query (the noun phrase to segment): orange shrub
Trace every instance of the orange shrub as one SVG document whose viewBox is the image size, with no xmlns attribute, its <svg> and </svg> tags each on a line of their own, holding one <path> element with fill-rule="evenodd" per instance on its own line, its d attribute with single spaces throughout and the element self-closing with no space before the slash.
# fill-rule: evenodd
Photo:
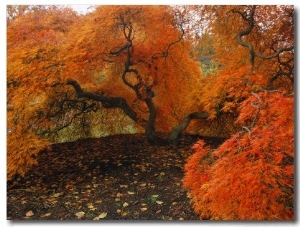
<svg viewBox="0 0 300 227">
<path fill-rule="evenodd" d="M 189 189 L 192 196 L 192 202 L 196 213 L 203 219 L 242 220 L 292 220 L 294 216 L 293 208 L 294 200 L 294 159 L 293 104 L 294 98 L 286 96 L 278 92 L 259 92 L 252 95 L 242 103 L 240 108 L 241 112 L 237 122 L 244 125 L 251 124 L 248 126 L 244 126 L 242 131 L 234 135 L 214 151 L 205 146 L 203 140 L 194 145 L 195 152 L 188 161 L 185 167 L 184 187 Z"/>
</svg>

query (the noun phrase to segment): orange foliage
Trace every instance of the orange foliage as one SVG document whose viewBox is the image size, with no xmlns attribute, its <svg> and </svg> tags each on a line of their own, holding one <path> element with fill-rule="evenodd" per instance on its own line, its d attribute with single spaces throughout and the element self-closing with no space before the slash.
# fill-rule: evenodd
<svg viewBox="0 0 300 227">
<path fill-rule="evenodd" d="M 214 62 L 218 67 L 202 79 L 203 89 L 203 96 L 201 102 L 205 110 L 211 113 L 210 118 L 228 117 L 235 119 L 236 126 L 243 129 L 238 134 L 232 126 L 231 137 L 215 150 L 208 149 L 202 142 L 194 147 L 196 152 L 188 161 L 185 167 L 184 187 L 189 189 L 193 196 L 191 200 L 196 211 L 202 219 L 243 220 L 292 220 L 294 216 L 294 138 L 293 79 L 294 75 L 293 36 L 293 7 L 285 6 L 208 6 L 201 8 L 203 14 L 209 12 L 211 22 L 209 28 L 209 42 L 212 46 L 213 53 L 210 57 L 214 57 Z M 276 55 L 277 50 L 287 48 L 280 55 Z M 242 34 L 242 43 L 237 40 L 237 34 Z M 280 28 L 287 28 L 287 32 L 279 33 Z M 254 56 L 255 61 L 251 61 L 250 56 Z M 255 22 L 251 28 L 251 21 Z"/>
<path fill-rule="evenodd" d="M 10 17 L 7 27 L 7 71 L 8 91 L 7 95 L 8 105 L 8 160 L 14 160 L 16 155 L 24 158 L 24 163 L 35 163 L 29 161 L 43 146 L 47 147 L 56 129 L 61 127 L 78 112 L 73 109 L 68 112 L 63 110 L 64 104 L 63 99 L 76 99 L 74 92 L 70 87 L 65 85 L 66 79 L 71 78 L 76 79 L 84 90 L 102 93 L 109 97 L 122 97 L 138 115 L 138 123 L 143 122 L 148 119 L 149 111 L 145 102 L 137 97 L 135 92 L 123 83 L 122 76 L 126 54 L 112 54 L 129 43 L 126 37 L 132 28 L 130 38 L 132 42 L 131 61 L 131 69 L 137 70 L 143 85 L 152 88 L 154 94 L 153 102 L 157 110 L 157 115 L 155 123 L 158 131 L 169 131 L 174 124 L 198 107 L 198 100 L 194 98 L 198 96 L 197 88 L 200 87 L 200 73 L 197 62 L 190 58 L 190 48 L 189 41 L 184 39 L 184 34 L 180 20 L 175 18 L 174 8 L 167 6 L 99 6 L 93 12 L 86 15 L 78 16 L 70 9 L 53 6 L 33 7 L 24 7 L 8 8 Z M 134 124 L 124 119 L 125 114 L 112 110 L 104 123 L 115 124 L 105 127 L 111 133 L 124 124 L 118 124 L 117 120 Z M 23 174 L 29 165 L 18 164 L 14 161 L 10 161 L 8 169 L 9 180 L 14 173 Z M 81 117 L 92 127 L 93 119 L 101 118 L 103 113 L 107 113 L 108 109 L 97 114 Z M 136 73 L 126 73 L 126 80 L 133 85 L 137 85 L 138 79 Z M 25 146 L 15 146 L 19 143 L 18 138 L 24 142 L 29 141 L 36 144 L 36 149 L 28 148 L 29 143 Z M 73 120 L 74 128 L 85 127 L 80 125 L 80 120 Z M 141 90 L 141 96 L 148 95 Z M 140 130 L 140 126 L 135 126 L 136 130 Z"/>
<path fill-rule="evenodd" d="M 208 111 L 212 120 L 221 120 L 229 126 L 229 134 L 235 133 L 214 152 L 201 141 L 194 145 L 195 153 L 185 165 L 184 186 L 190 190 L 195 211 L 204 219 L 231 219 L 248 220 L 281 219 L 288 220 L 293 219 L 294 152 L 293 147 L 293 95 L 293 82 L 294 50 L 285 51 L 271 59 L 263 56 L 271 56 L 280 48 L 293 45 L 293 8 L 288 6 L 195 6 L 188 7 L 154 6 L 99 6 L 91 13 L 79 16 L 67 8 L 43 7 L 27 12 L 29 8 L 9 9 L 11 17 L 7 26 L 7 146 L 7 175 L 9 180 L 16 174 L 24 175 L 31 165 L 36 164 L 36 155 L 40 150 L 49 148 L 52 133 L 74 116 L 87 110 L 81 107 L 88 105 L 95 113 L 90 112 L 72 123 L 77 125 L 72 130 L 85 126 L 86 137 L 93 130 L 92 122 L 111 125 L 105 127 L 106 133 L 115 133 L 119 127 L 143 123 L 148 120 L 150 109 L 145 101 L 148 94 L 145 90 L 138 91 L 131 88 L 140 84 L 142 88 L 151 88 L 153 105 L 157 111 L 155 126 L 157 131 L 166 132 L 189 114 L 196 111 Z M 105 98 L 122 97 L 137 116 L 136 123 L 131 119 L 124 119 L 125 114 L 119 109 L 112 110 L 110 103 L 98 103 L 82 98 L 76 100 L 75 92 L 65 83 L 68 78 L 78 81 L 83 90 L 95 94 L 104 94 Z M 250 48 L 240 45 L 236 38 L 239 33 L 249 27 L 248 20 L 254 12 L 255 25 L 249 34 L 242 37 L 243 41 L 251 45 L 257 55 L 253 64 L 249 59 Z M 198 62 L 204 54 L 214 67 L 201 74 L 204 62 Z M 220 136 L 211 125 L 205 128 L 214 136 Z M 130 65 L 130 71 L 122 78 L 126 64 Z M 72 105 L 64 104 L 67 99 L 72 99 Z M 202 120 L 195 128 L 205 125 Z M 244 129 L 236 134 L 236 127 Z M 198 22 L 201 31 L 197 30 Z M 236 120 L 236 125 L 231 124 Z"/>
<path fill-rule="evenodd" d="M 61 10 L 54 7 L 47 8 L 39 8 L 31 12 L 18 16 L 9 22 L 7 32 L 7 82 L 8 86 L 7 91 L 7 128 L 8 132 L 7 141 L 7 180 L 11 179 L 13 175 L 17 174 L 24 175 L 31 165 L 36 163 L 36 156 L 39 151 L 45 148 L 49 148 L 49 141 L 42 136 L 42 132 L 51 127 L 52 123 L 45 118 L 49 109 L 48 96 L 47 92 L 51 93 L 51 90 L 54 85 L 60 82 L 61 61 L 58 57 L 59 45 L 62 41 L 65 33 L 70 25 L 74 20 L 75 14 L 66 8 Z"/>
<path fill-rule="evenodd" d="M 195 146 L 195 154 L 190 158 L 185 167 L 184 186 L 190 189 L 195 210 L 200 216 L 203 219 L 242 220 L 292 220 L 294 217 L 293 213 L 294 195 L 294 150 L 293 145 L 294 139 L 293 122 L 294 124 L 293 111 L 293 97 L 287 97 L 279 92 L 261 92 L 247 98 L 242 104 L 240 108 L 241 113 L 238 118 L 237 122 L 243 125 L 254 124 L 253 128 L 244 126 L 245 130 L 239 133 L 234 135 L 214 151 L 204 146 L 203 141 Z M 213 156 L 213 160 L 207 165 L 207 156 Z"/>
<path fill-rule="evenodd" d="M 128 43 L 124 35 L 130 32 L 129 27 L 133 27 L 132 38 L 131 67 L 138 72 L 144 85 L 151 86 L 155 94 L 153 101 L 157 110 L 156 127 L 158 131 L 169 131 L 172 127 L 176 123 L 198 107 L 197 101 L 198 91 L 194 89 L 200 87 L 200 71 L 197 63 L 190 58 L 189 53 L 191 47 L 186 39 L 180 39 L 183 34 L 174 16 L 174 9 L 169 6 L 99 6 L 93 13 L 85 15 L 74 24 L 74 28 L 68 35 L 69 42 L 64 48 L 61 55 L 65 62 L 63 79 L 72 78 L 77 80 L 86 90 L 95 91 L 101 90 L 112 96 L 124 97 L 142 119 L 146 120 L 148 116 L 148 111 L 145 103 L 137 98 L 134 91 L 125 86 L 121 77 L 124 70 L 124 63 L 127 57 L 124 52 L 114 56 L 110 52 L 116 52 Z M 126 73 L 126 79 L 134 85 L 138 82 L 135 73 Z M 127 29 L 123 29 L 122 24 L 125 20 L 128 25 Z"/>
</svg>

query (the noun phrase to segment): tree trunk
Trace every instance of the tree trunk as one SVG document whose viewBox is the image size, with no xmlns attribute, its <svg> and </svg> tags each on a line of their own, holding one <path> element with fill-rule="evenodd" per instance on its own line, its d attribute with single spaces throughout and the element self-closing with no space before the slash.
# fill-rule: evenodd
<svg viewBox="0 0 300 227">
<path fill-rule="evenodd" d="M 187 128 L 191 120 L 196 119 L 207 119 L 209 115 L 208 113 L 204 112 L 193 112 L 185 117 L 179 124 L 173 127 L 171 131 L 168 135 L 168 140 L 169 144 L 173 147 L 177 147 L 180 134 Z"/>
<path fill-rule="evenodd" d="M 157 111 L 153 102 L 152 103 L 152 99 L 148 99 L 146 100 L 145 101 L 147 106 L 149 110 L 149 115 L 148 120 L 146 126 L 145 132 L 147 140 L 147 141 L 151 143 L 155 143 L 157 139 L 157 136 L 155 130 L 155 121 L 157 113 Z"/>
</svg>

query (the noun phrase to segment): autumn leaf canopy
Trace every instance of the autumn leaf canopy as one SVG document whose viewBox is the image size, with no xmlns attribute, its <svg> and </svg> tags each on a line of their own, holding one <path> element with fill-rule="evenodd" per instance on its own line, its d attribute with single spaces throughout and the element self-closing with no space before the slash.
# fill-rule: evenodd
<svg viewBox="0 0 300 227">
<path fill-rule="evenodd" d="M 95 6 L 90 13 L 79 15 L 67 6 L 40 6 L 7 6 L 7 179 L 11 179 L 17 174 L 22 176 L 35 164 L 38 153 L 42 150 L 50 150 L 52 143 L 123 133 L 144 133 L 149 144 L 157 143 L 159 135 L 163 133 L 171 146 L 178 146 L 181 133 L 191 133 L 204 136 L 221 137 L 228 139 L 218 149 L 212 150 L 201 141 L 194 145 L 195 154 L 188 160 L 185 168 L 184 187 L 191 191 L 193 206 L 201 219 L 293 219 L 293 195 L 294 77 L 294 10 L 293 6 L 149 6 Z"/>
</svg>

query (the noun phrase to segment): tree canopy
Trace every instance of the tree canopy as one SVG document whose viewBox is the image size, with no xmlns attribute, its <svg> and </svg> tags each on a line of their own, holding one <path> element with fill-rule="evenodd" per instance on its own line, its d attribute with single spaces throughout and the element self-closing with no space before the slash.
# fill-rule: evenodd
<svg viewBox="0 0 300 227">
<path fill-rule="evenodd" d="M 200 217 L 230 219 L 291 219 L 293 198 L 293 157 L 294 43 L 294 6 L 98 6 L 90 13 L 79 15 L 70 8 L 55 6 L 7 6 L 7 172 L 8 180 L 17 174 L 23 175 L 35 163 L 38 152 L 50 148 L 51 143 L 119 133 L 143 132 L 150 144 L 155 143 L 158 137 L 157 132 L 168 133 L 169 144 L 176 147 L 180 133 L 187 131 L 191 133 L 229 138 L 226 142 L 213 152 L 200 141 L 195 146 L 195 153 L 186 165 L 185 187 L 191 190 L 194 206 Z M 246 191 L 250 182 L 258 187 L 250 191 Z M 263 198 L 264 204 L 258 207 L 257 202 Z M 241 197 L 233 198 L 236 193 Z M 235 179 L 240 185 L 234 185 Z"/>
</svg>

